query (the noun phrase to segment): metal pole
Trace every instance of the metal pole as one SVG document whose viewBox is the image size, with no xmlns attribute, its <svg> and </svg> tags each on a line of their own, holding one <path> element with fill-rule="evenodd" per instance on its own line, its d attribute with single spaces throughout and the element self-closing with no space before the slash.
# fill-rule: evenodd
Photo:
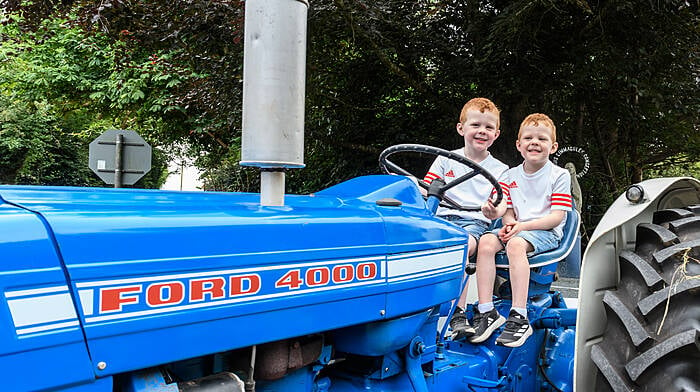
<svg viewBox="0 0 700 392">
<path fill-rule="evenodd" d="M 117 134 L 116 142 L 115 155 L 115 167 L 114 188 L 122 188 L 122 163 L 123 141 L 123 134 Z"/>
<path fill-rule="evenodd" d="M 181 160 L 180 171 L 180 189 L 178 190 L 182 191 L 183 189 L 184 170 L 184 160 L 185 159 Z"/>
<path fill-rule="evenodd" d="M 251 358 L 248 375 L 247 379 L 245 382 L 245 392 L 254 392 L 256 383 L 255 384 L 254 376 L 256 357 L 256 350 L 257 346 L 253 345 L 251 349 Z"/>
<path fill-rule="evenodd" d="M 284 206 L 284 201 L 285 177 L 285 172 L 281 169 L 261 169 L 261 205 L 268 206 Z"/>
</svg>

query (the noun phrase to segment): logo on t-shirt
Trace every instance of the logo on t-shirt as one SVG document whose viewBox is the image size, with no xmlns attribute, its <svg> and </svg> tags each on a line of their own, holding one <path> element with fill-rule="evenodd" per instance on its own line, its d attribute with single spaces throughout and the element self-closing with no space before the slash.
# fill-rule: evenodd
<svg viewBox="0 0 700 392">
<path fill-rule="evenodd" d="M 517 186 L 516 181 L 514 181 L 512 182 L 508 185 L 509 190 L 510 189 L 518 188 L 518 184 Z"/>
<path fill-rule="evenodd" d="M 450 177 L 454 178 L 455 176 L 454 172 L 451 170 L 449 171 L 445 174 L 445 177 Z"/>
</svg>

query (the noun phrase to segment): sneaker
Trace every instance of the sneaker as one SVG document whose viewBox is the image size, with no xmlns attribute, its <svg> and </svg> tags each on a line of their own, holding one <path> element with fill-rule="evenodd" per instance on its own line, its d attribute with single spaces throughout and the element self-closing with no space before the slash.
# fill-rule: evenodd
<svg viewBox="0 0 700 392">
<path fill-rule="evenodd" d="M 484 341 L 489 338 L 496 329 L 505 323 L 505 319 L 495 308 L 483 314 L 475 310 L 474 322 L 475 328 L 475 334 L 468 340 L 472 343 L 479 343 Z"/>
<path fill-rule="evenodd" d="M 452 331 L 451 336 L 452 340 L 456 340 L 474 335 L 475 329 L 470 325 L 466 316 L 463 310 L 458 307 L 450 320 L 449 325 Z"/>
<path fill-rule="evenodd" d="M 528 337 L 532 335 L 532 329 L 526 317 L 524 317 L 514 310 L 511 310 L 504 329 L 500 336 L 496 340 L 496 344 L 508 347 L 519 347 L 524 344 Z"/>
</svg>

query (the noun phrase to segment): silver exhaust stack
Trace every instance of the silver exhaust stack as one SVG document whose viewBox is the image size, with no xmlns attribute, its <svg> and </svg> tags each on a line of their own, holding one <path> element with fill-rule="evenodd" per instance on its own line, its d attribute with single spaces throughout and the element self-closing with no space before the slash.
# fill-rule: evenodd
<svg viewBox="0 0 700 392">
<path fill-rule="evenodd" d="M 304 138 L 304 123 L 306 35 L 307 16 L 309 4 L 307 0 L 246 0 L 245 5 L 245 15 L 242 140 L 241 166 L 261 167 L 261 206 L 284 206 L 285 182 L 285 168 L 303 168 Z"/>
</svg>

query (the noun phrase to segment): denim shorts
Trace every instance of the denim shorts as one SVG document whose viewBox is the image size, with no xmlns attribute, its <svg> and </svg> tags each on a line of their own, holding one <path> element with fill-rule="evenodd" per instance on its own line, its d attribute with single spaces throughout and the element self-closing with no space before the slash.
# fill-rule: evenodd
<svg viewBox="0 0 700 392">
<path fill-rule="evenodd" d="M 463 227 L 477 242 L 483 234 L 489 229 L 489 225 L 485 222 L 478 220 L 466 218 L 456 215 L 446 215 L 440 217 L 462 227 Z"/>
<path fill-rule="evenodd" d="M 560 242 L 560 238 L 551 230 L 533 230 L 529 231 L 522 231 L 515 235 L 516 237 L 520 237 L 524 239 L 532 245 L 534 250 L 526 254 L 529 257 L 557 248 Z M 489 231 L 498 237 L 499 228 Z"/>
</svg>

